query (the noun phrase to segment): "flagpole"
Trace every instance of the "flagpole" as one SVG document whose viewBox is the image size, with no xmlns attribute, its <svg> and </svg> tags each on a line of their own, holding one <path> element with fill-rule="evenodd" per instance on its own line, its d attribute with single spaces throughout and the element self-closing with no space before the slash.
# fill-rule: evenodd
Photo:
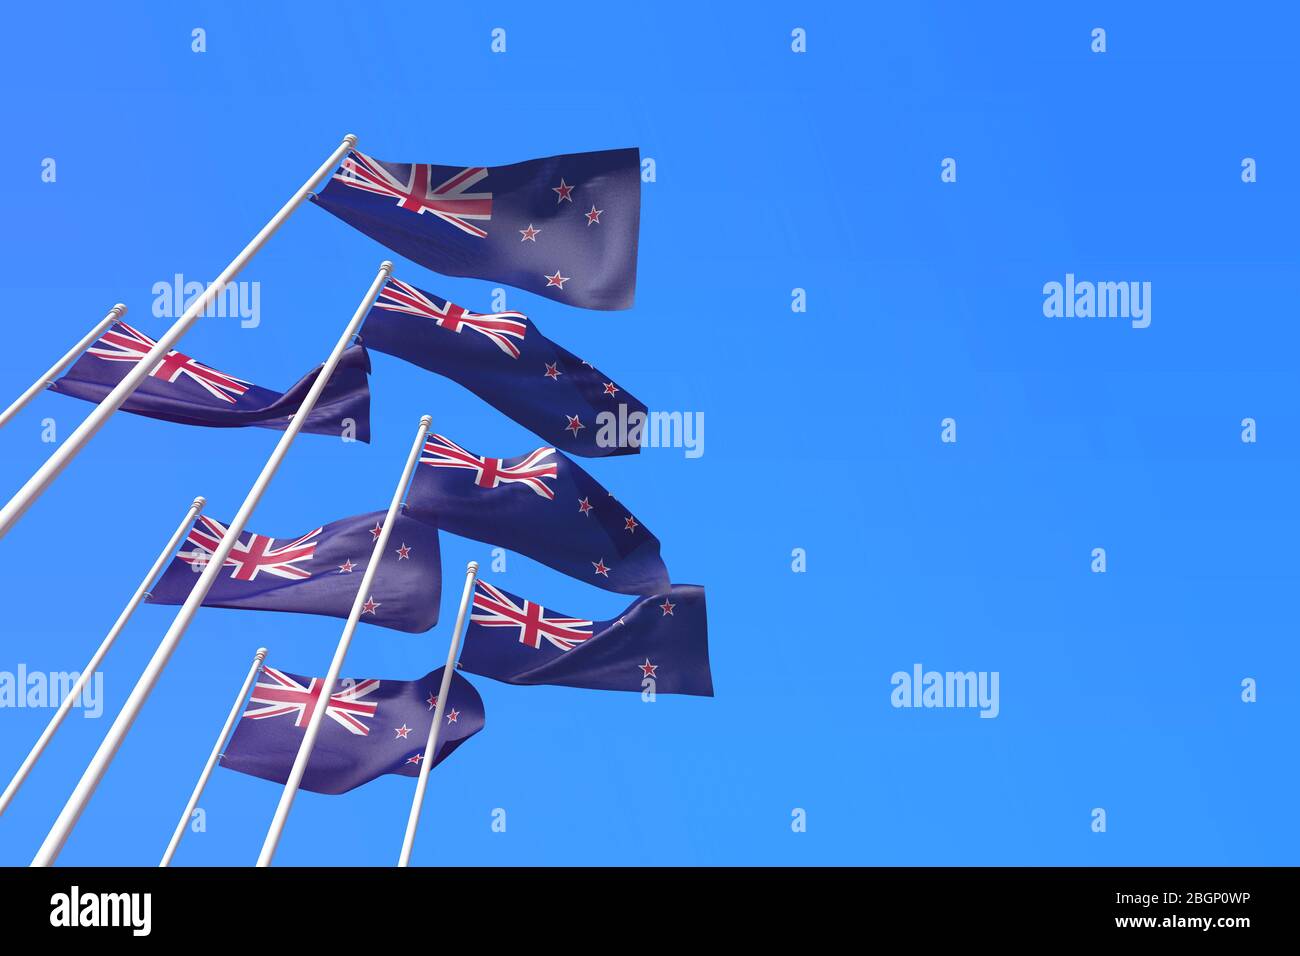
<svg viewBox="0 0 1300 956">
<path fill-rule="evenodd" d="M 88 348 L 116 321 L 127 312 L 127 306 L 118 302 L 101 321 L 43 375 L 39 378 L 5 410 L 0 413 L 0 427 L 4 426 L 42 391 L 69 365 Z"/>
<path fill-rule="evenodd" d="M 140 604 L 148 594 L 148 589 L 165 565 L 169 561 L 196 518 L 202 511 L 206 500 L 200 496 L 195 499 L 180 523 L 108 633 L 65 697 L 38 740 L 0 797 L 0 816 L 4 813 L 70 711 L 75 701 L 84 691 L 106 655 Z"/>
<path fill-rule="evenodd" d="M 435 711 L 422 761 L 397 867 L 408 867 L 430 772 L 434 760 L 453 673 L 456 664 L 467 611 L 470 604 L 478 568 L 477 562 L 471 560 L 467 566 L 466 579 L 445 668 L 443 673 Z"/>
<path fill-rule="evenodd" d="M 48 866 L 53 864 L 145 702 L 215 580 L 295 439 L 307 420 L 345 351 L 392 271 L 392 262 L 385 261 L 288 425 L 241 506 L 179 611 L 32 862 L 31 866 Z"/>
<path fill-rule="evenodd" d="M 371 596 L 371 588 L 406 492 L 432 422 L 431 416 L 426 415 L 421 418 L 417 434 L 372 550 L 371 558 L 366 568 L 327 674 L 322 681 L 318 697 L 257 861 L 258 868 L 270 866 L 316 741 L 364 606 Z"/>
<path fill-rule="evenodd" d="M 0 540 L 4 537 L 107 420 L 128 398 L 235 277 L 289 217 L 320 179 L 329 173 L 352 148 L 358 139 L 349 133 L 328 158 L 265 225 L 156 343 L 143 359 L 133 365 L 126 375 L 31 477 L 26 483 L 0 510 Z"/>
<path fill-rule="evenodd" d="M 263 647 L 257 651 L 247 675 L 233 704 L 225 723 L 215 741 L 212 750 L 161 860 L 159 867 L 169 867 L 213 770 L 222 755 L 222 748 L 241 712 L 252 685 L 268 653 L 267 648 Z"/>
</svg>

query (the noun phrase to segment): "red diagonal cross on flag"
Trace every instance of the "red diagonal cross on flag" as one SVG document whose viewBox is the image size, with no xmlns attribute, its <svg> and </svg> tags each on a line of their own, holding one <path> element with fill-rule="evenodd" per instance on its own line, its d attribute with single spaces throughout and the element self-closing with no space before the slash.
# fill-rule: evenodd
<svg viewBox="0 0 1300 956">
<path fill-rule="evenodd" d="M 293 716 L 297 727 L 307 726 L 320 698 L 324 686 L 321 678 L 311 678 L 306 686 L 293 676 L 265 665 L 261 670 L 266 682 L 259 681 L 255 686 L 244 714 L 245 719 L 260 720 L 288 715 Z M 359 718 L 375 716 L 378 704 L 361 699 L 378 690 L 381 681 L 374 679 L 357 682 L 340 682 L 340 688 L 330 695 L 326 714 L 354 735 L 367 736 L 370 730 Z"/>
<path fill-rule="evenodd" d="M 555 494 L 545 479 L 556 479 L 559 465 L 552 458 L 556 449 L 548 447 L 539 448 L 508 465 L 501 459 L 474 455 L 446 437 L 437 434 L 429 436 L 420 464 L 443 468 L 465 469 L 475 471 L 475 485 L 487 489 L 510 483 L 522 483 L 541 497 L 554 500 Z"/>
<path fill-rule="evenodd" d="M 173 350 L 167 353 L 149 375 L 173 383 L 183 376 L 193 380 L 214 397 L 232 405 L 251 387 L 250 383 L 209 367 L 180 352 Z M 117 323 L 88 349 L 87 353 L 103 360 L 134 363 L 141 362 L 157 343 L 147 335 L 124 323 Z"/>
<path fill-rule="evenodd" d="M 515 600 L 492 585 L 480 580 L 476 585 L 471 622 L 490 627 L 513 628 L 517 630 L 519 642 L 534 648 L 540 648 L 543 638 L 561 650 L 569 651 L 592 636 L 593 621 L 549 615 L 544 607 L 527 600 Z"/>
<path fill-rule="evenodd" d="M 480 238 L 486 237 L 486 231 L 471 224 L 468 220 L 491 220 L 492 192 L 470 193 L 465 191 L 490 175 L 485 167 L 464 168 L 436 186 L 432 185 L 434 167 L 429 164 L 411 164 L 406 182 L 401 182 L 381 164 L 366 154 L 353 150 L 343 162 L 341 171 L 332 178 L 350 187 L 396 199 L 399 207 L 418 214 L 429 213 L 470 235 Z"/>
<path fill-rule="evenodd" d="M 295 540 L 277 545 L 276 539 L 251 532 L 245 540 L 237 541 L 222 566 L 232 568 L 231 578 L 242 581 L 254 581 L 260 572 L 289 580 L 304 580 L 311 577 L 311 572 L 297 565 L 313 558 L 317 543 L 314 539 L 323 528 L 317 528 Z M 214 519 L 202 515 L 188 534 L 187 541 L 195 546 L 194 551 L 181 553 L 180 558 L 196 568 L 204 567 L 227 532 L 227 527 Z"/>
<path fill-rule="evenodd" d="M 374 308 L 432 319 L 438 326 L 458 334 L 466 328 L 483 335 L 510 357 L 519 358 L 520 350 L 514 340 L 523 341 L 527 327 L 527 317 L 517 312 L 482 314 L 471 312 L 451 302 L 435 298 L 400 280 L 392 278 L 385 286 L 375 304 Z"/>
</svg>

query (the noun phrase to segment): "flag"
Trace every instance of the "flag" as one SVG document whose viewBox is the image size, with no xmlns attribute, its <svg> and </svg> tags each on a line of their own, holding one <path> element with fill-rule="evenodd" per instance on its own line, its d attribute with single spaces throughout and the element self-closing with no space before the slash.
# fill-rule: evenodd
<svg viewBox="0 0 1300 956">
<path fill-rule="evenodd" d="M 424 754 L 444 668 L 439 668 L 418 681 L 345 679 L 337 683 L 301 783 L 302 789 L 327 794 L 341 794 L 388 773 L 417 777 Z M 322 679 L 303 677 L 264 666 L 221 762 L 225 768 L 281 783 L 286 782 L 322 688 Z M 484 708 L 480 696 L 467 679 L 453 672 L 434 760 L 435 766 L 484 727 Z"/>
<path fill-rule="evenodd" d="M 668 590 L 669 579 L 657 538 L 624 506 L 572 460 L 554 448 L 543 447 L 518 457 L 506 459 L 475 455 L 442 435 L 429 435 L 407 496 L 407 514 L 436 523 L 441 529 L 518 552 L 562 572 L 607 590 L 633 594 L 653 594 Z"/>
<path fill-rule="evenodd" d="M 277 538 L 245 531 L 230 553 L 203 604 L 214 607 L 314 614 L 347 619 L 387 512 L 379 511 L 335 521 L 298 536 Z M 359 621 L 406 632 L 425 632 L 437 623 L 441 593 L 440 556 L 437 527 L 399 514 Z M 147 599 L 153 604 L 180 605 L 187 599 L 193 585 L 227 531 L 227 525 L 205 515 L 199 517 L 188 534 L 185 547 L 173 559 Z"/>
<path fill-rule="evenodd" d="M 646 406 L 592 366 L 545 337 L 528 318 L 519 312 L 475 313 L 401 281 L 390 279 L 368 314 L 362 333 L 367 348 L 390 354 L 459 382 L 509 417 L 567 453 L 593 457 L 638 453 L 638 443 L 619 442 L 614 427 L 600 428 L 602 412 L 610 422 L 627 421 L 634 412 L 645 416 Z"/>
<path fill-rule="evenodd" d="M 471 618 L 459 664 L 464 670 L 512 684 L 534 685 L 543 684 L 611 690 L 643 691 L 646 681 L 653 681 L 654 692 L 713 696 L 708 650 L 705 589 L 694 585 L 673 585 L 666 593 L 640 598 L 617 617 L 603 621 L 579 620 L 510 594 L 481 579 L 475 589 Z"/>
<path fill-rule="evenodd" d="M 313 384 L 320 369 L 316 369 L 282 394 L 253 384 L 203 364 L 173 349 L 166 355 L 121 406 L 123 411 L 182 424 L 216 427 L 257 426 L 284 431 Z M 54 391 L 98 404 L 148 353 L 157 342 L 142 332 L 118 321 L 79 358 L 66 374 L 49 387 Z M 370 442 L 368 377 L 370 366 L 368 355 L 360 345 L 346 350 L 304 426 L 306 432 L 338 436 L 350 429 L 357 441 Z"/>
<path fill-rule="evenodd" d="M 437 272 L 501 282 L 577 307 L 606 310 L 631 308 L 635 290 L 640 201 L 640 158 L 636 148 L 559 155 L 495 168 L 383 162 L 354 149 L 313 202 L 403 256 Z"/>
</svg>

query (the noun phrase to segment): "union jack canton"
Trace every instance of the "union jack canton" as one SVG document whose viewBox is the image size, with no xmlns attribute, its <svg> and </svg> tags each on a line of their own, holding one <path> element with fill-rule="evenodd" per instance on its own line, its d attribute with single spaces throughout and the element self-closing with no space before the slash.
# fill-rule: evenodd
<svg viewBox="0 0 1300 956">
<path fill-rule="evenodd" d="M 193 380 L 217 399 L 232 404 L 251 387 L 251 383 L 211 368 L 176 350 L 170 350 L 149 374 L 154 377 L 174 384 L 182 374 Z M 88 349 L 88 354 L 107 361 L 138 364 L 158 343 L 148 336 L 123 322 L 118 322 Z"/>
<path fill-rule="evenodd" d="M 538 448 L 508 465 L 504 459 L 475 455 L 444 436 L 434 434 L 426 442 L 419 463 L 438 468 L 464 469 L 474 472 L 474 483 L 481 488 L 495 488 L 503 484 L 520 483 L 530 488 L 538 495 L 549 500 L 554 499 L 554 492 L 546 483 L 547 479 L 554 479 L 557 474 L 557 464 L 552 459 L 555 454 L 554 448 Z"/>
<path fill-rule="evenodd" d="M 330 696 L 323 723 L 301 784 L 304 789 L 329 794 L 343 793 L 385 774 L 417 776 L 423 761 L 443 671 L 441 667 L 417 681 L 377 679 L 340 680 Z M 311 716 L 323 692 L 323 680 L 264 666 L 249 702 L 221 761 L 222 767 L 281 783 L 286 782 Z M 475 689 L 463 675 L 453 673 L 434 759 L 435 767 L 484 726 L 483 702 Z"/>
<path fill-rule="evenodd" d="M 540 648 L 544 639 L 562 651 L 571 650 L 592 636 L 592 621 L 552 614 L 548 616 L 545 608 L 528 600 L 518 599 L 484 581 L 478 580 L 473 598 L 472 623 L 486 628 L 507 628 L 518 634 L 518 642 L 533 648 Z"/>
<path fill-rule="evenodd" d="M 306 728 L 323 692 L 323 678 L 311 678 L 305 685 L 301 679 L 265 665 L 260 672 L 266 681 L 256 682 L 244 714 L 245 719 L 261 720 L 285 716 L 293 717 L 295 727 Z M 351 733 L 362 736 L 369 734 L 369 726 L 361 719 L 375 716 L 378 703 L 362 699 L 380 689 L 380 681 L 371 679 L 359 682 L 341 681 L 342 688 L 331 694 L 326 709 L 326 716 L 335 721 Z"/>
</svg>

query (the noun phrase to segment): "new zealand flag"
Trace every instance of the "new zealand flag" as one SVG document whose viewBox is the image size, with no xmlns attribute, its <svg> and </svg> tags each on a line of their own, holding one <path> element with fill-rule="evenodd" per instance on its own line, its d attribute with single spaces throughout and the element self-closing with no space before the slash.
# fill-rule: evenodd
<svg viewBox="0 0 1300 956">
<path fill-rule="evenodd" d="M 640 203 L 640 151 L 634 148 L 563 155 L 498 167 L 469 167 L 384 162 L 354 150 L 313 202 L 408 259 L 441 273 L 504 282 L 572 306 L 604 310 L 631 308 L 635 290 Z"/>
<path fill-rule="evenodd" d="M 571 454 L 594 457 L 637 453 L 639 445 L 619 442 L 615 427 L 600 428 L 599 415 L 607 412 L 609 422 L 624 421 L 634 413 L 645 414 L 646 407 L 595 368 L 545 337 L 527 317 L 517 312 L 477 314 L 394 278 L 385 286 L 366 319 L 362 332 L 366 346 L 455 380 L 546 441 Z"/>
<path fill-rule="evenodd" d="M 660 555 L 660 541 L 626 508 L 572 460 L 554 448 L 544 447 L 513 459 L 478 456 L 441 435 L 429 435 L 408 494 L 407 514 L 436 523 L 443 530 L 510 549 L 602 589 L 631 594 L 654 594 L 669 590 L 669 576 Z"/>
<path fill-rule="evenodd" d="M 666 593 L 639 599 L 616 618 L 597 622 L 571 617 L 510 594 L 480 579 L 474 593 L 472 614 L 459 664 L 464 670 L 513 684 L 542 684 L 613 690 L 643 691 L 650 680 L 656 693 L 713 696 L 707 637 L 707 619 L 704 588 L 693 585 L 675 585 Z"/>
<path fill-rule="evenodd" d="M 325 615 L 347 619 L 387 512 L 379 511 L 334 521 L 298 537 L 276 538 L 246 531 L 241 535 L 206 598 L 203 606 Z M 439 535 L 435 526 L 399 514 L 359 619 L 363 622 L 406 632 L 425 632 L 437 623 L 441 593 Z M 228 528 L 211 517 L 200 516 L 188 534 L 185 547 L 172 561 L 148 597 L 148 602 L 165 605 L 182 605 Z"/>
<path fill-rule="evenodd" d="M 284 431 L 320 372 L 314 370 L 283 394 L 261 387 L 212 368 L 174 350 L 167 354 L 120 407 L 123 411 L 177 423 L 215 427 L 257 426 Z M 65 374 L 50 386 L 51 390 L 98 404 L 156 344 L 155 340 L 125 323 L 117 322 L 89 348 Z M 338 436 L 349 430 L 357 441 L 370 441 L 368 374 L 371 366 L 364 348 L 355 345 L 345 352 L 303 428 L 306 432 Z"/>
<path fill-rule="evenodd" d="M 417 777 L 424 755 L 444 668 L 439 668 L 418 681 L 362 680 L 349 679 L 338 681 L 301 783 L 302 789 L 329 794 L 344 793 L 387 773 Z M 221 763 L 226 768 L 281 783 L 286 781 L 322 689 L 321 679 L 298 676 L 264 665 Z M 485 726 L 483 700 L 469 681 L 454 671 L 434 759 L 435 766 Z"/>
</svg>

